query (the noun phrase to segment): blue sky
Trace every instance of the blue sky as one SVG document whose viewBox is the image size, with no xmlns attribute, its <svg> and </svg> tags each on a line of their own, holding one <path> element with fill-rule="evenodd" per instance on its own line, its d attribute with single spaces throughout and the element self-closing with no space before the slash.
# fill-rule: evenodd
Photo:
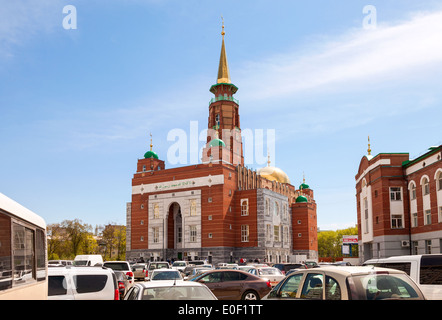
<svg viewBox="0 0 442 320">
<path fill-rule="evenodd" d="M 361 157 L 367 153 L 367 136 L 370 135 L 372 152 L 409 152 L 412 159 L 423 153 L 431 146 L 442 144 L 441 126 L 442 106 L 441 76 L 442 66 L 442 6 L 439 1 L 392 0 L 388 1 L 273 1 L 247 0 L 238 1 L 108 0 L 60 0 L 18 1 L 0 0 L 0 172 L 0 191 L 42 216 L 48 224 L 76 218 L 92 225 L 112 223 L 125 224 L 125 206 L 131 199 L 131 181 L 138 161 L 149 148 L 149 132 L 153 133 L 154 149 L 164 161 L 173 142 L 167 140 L 168 133 L 173 129 L 190 130 L 191 121 L 197 121 L 199 130 L 206 129 L 211 86 L 216 80 L 221 42 L 221 14 L 225 20 L 226 46 L 232 82 L 240 89 L 235 97 L 240 101 L 241 127 L 250 129 L 275 130 L 275 154 L 272 164 L 283 169 L 297 187 L 302 181 L 303 173 L 314 192 L 318 207 L 318 227 L 322 229 L 340 229 L 356 224 L 355 177 Z M 63 8 L 68 4 L 76 7 L 77 29 L 65 29 Z M 376 10 L 376 28 L 365 28 L 363 8 L 371 4 Z M 265 165 L 253 158 L 248 166 L 257 169 Z M 166 167 L 178 166 L 166 162 Z"/>
</svg>

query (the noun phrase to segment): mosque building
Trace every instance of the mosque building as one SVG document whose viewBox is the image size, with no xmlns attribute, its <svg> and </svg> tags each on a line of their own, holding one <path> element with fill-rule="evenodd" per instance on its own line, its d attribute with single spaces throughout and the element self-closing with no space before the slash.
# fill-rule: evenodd
<svg viewBox="0 0 442 320">
<path fill-rule="evenodd" d="M 138 162 L 132 181 L 132 200 L 127 205 L 127 259 L 162 260 L 207 260 L 211 263 L 230 262 L 245 260 L 277 263 L 294 261 L 295 257 L 316 260 L 318 256 L 316 204 L 312 189 L 304 182 L 297 188 L 290 183 L 290 179 L 284 171 L 271 165 L 270 158 L 266 167 L 254 171 L 244 166 L 244 161 L 238 101 L 233 97 L 238 88 L 231 82 L 225 47 L 223 26 L 221 51 L 217 81 L 209 90 L 215 95 L 210 102 L 209 109 L 207 143 L 203 149 L 201 163 L 182 167 L 166 169 L 164 160 L 153 151 L 152 138 L 150 148 Z"/>
</svg>

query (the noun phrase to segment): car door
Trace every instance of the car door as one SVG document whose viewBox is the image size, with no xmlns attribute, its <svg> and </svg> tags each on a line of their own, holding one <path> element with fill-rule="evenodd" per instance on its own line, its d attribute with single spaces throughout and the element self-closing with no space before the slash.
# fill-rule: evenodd
<svg viewBox="0 0 442 320">
<path fill-rule="evenodd" d="M 242 294 L 245 290 L 245 284 L 244 279 L 241 279 L 241 273 L 233 271 L 227 271 L 223 273 L 222 289 L 224 293 L 225 299 L 233 300 L 237 300 L 242 298 Z"/>
<path fill-rule="evenodd" d="M 226 299 L 224 291 L 223 292 L 222 279 L 223 274 L 224 273 L 216 271 L 218 272 L 211 272 L 203 276 L 198 280 L 196 281 L 205 284 L 214 294 L 218 299 Z"/>
</svg>

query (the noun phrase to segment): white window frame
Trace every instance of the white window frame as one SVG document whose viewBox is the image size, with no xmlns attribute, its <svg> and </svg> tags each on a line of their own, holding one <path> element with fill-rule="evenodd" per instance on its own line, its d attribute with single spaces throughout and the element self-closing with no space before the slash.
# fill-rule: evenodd
<svg viewBox="0 0 442 320">
<path fill-rule="evenodd" d="M 249 242 L 249 225 L 241 225 L 241 242 Z"/>
<path fill-rule="evenodd" d="M 391 229 L 402 229 L 404 227 L 403 224 L 403 216 L 400 214 L 392 214 L 391 217 Z"/>
<path fill-rule="evenodd" d="M 248 198 L 244 199 L 241 199 L 240 203 L 241 207 L 241 216 L 247 216 L 249 215 L 249 211 Z"/>
<path fill-rule="evenodd" d="M 197 242 L 198 233 L 196 225 L 190 225 L 189 228 L 189 242 L 193 242 L 191 243 Z"/>
<path fill-rule="evenodd" d="M 153 243 L 156 244 L 160 242 L 160 238 L 159 240 L 160 234 L 160 228 L 158 227 L 152 227 L 153 237 Z"/>
<path fill-rule="evenodd" d="M 189 200 L 190 204 L 189 202 L 190 210 L 190 216 L 196 216 L 197 214 L 197 207 L 196 200 L 194 199 Z"/>
<path fill-rule="evenodd" d="M 157 203 L 153 204 L 153 219 L 158 219 L 160 218 L 159 209 L 159 205 L 160 204 Z"/>
<path fill-rule="evenodd" d="M 417 212 L 415 212 L 411 214 L 411 227 L 417 227 L 418 225 L 418 216 Z"/>
<path fill-rule="evenodd" d="M 390 187 L 390 200 L 393 201 L 402 201 L 402 195 L 401 197 L 402 192 L 402 188 L 400 187 Z"/>
<path fill-rule="evenodd" d="M 428 209 L 424 211 L 424 225 L 430 225 L 432 223 L 431 220 L 431 209 Z"/>
</svg>

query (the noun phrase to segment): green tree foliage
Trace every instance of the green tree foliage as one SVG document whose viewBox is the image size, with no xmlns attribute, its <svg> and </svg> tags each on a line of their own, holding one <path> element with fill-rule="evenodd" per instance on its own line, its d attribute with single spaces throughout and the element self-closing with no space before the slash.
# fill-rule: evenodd
<svg viewBox="0 0 442 320">
<path fill-rule="evenodd" d="M 319 257 L 330 257 L 334 260 L 339 257 L 342 257 L 342 249 L 341 247 L 342 243 L 342 239 L 344 235 L 358 235 L 358 231 L 356 227 L 350 227 L 350 228 L 333 231 L 322 231 L 318 233 L 318 247 Z M 353 251 L 353 256 L 357 256 L 358 251 L 355 245 Z"/>
</svg>

